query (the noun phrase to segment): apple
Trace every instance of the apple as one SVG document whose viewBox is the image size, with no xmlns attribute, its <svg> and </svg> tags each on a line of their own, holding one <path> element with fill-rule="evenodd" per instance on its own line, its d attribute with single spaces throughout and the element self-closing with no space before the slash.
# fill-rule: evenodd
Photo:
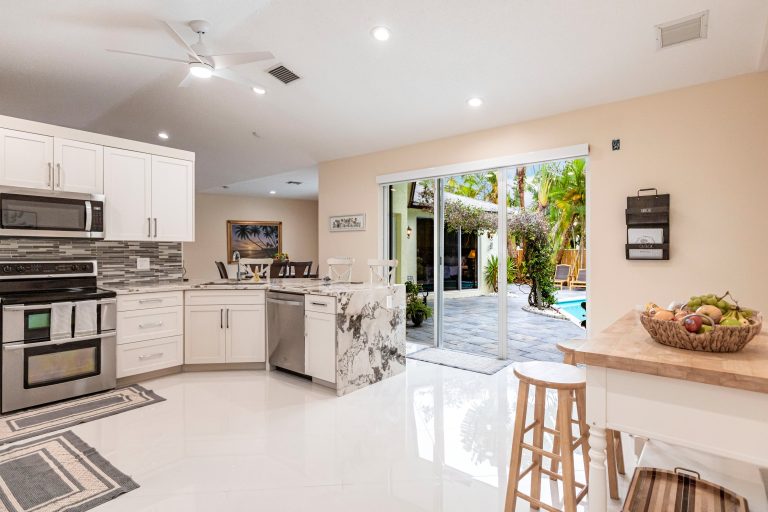
<svg viewBox="0 0 768 512">
<path fill-rule="evenodd" d="M 698 332 L 701 327 L 703 323 L 703 319 L 699 316 L 691 316 L 684 319 L 683 324 L 687 331 L 694 333 Z"/>
</svg>

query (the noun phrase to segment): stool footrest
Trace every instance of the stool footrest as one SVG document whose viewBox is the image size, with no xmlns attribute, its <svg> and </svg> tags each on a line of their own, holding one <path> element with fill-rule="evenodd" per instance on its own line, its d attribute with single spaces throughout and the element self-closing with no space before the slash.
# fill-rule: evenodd
<svg viewBox="0 0 768 512">
<path fill-rule="evenodd" d="M 544 456 L 550 459 L 561 461 L 561 456 L 552 452 L 547 451 L 543 449 L 524 442 L 520 442 L 521 446 L 526 449 L 538 455 Z"/>
<path fill-rule="evenodd" d="M 554 507 L 540 500 L 531 497 L 517 490 L 517 496 L 527 501 L 532 505 L 536 507 L 545 509 L 549 512 L 561 512 L 561 510 Z"/>
</svg>

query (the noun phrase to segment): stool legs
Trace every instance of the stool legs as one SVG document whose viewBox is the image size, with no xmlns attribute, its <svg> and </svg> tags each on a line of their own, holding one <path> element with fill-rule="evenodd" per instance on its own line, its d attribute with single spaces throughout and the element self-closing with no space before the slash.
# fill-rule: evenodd
<svg viewBox="0 0 768 512">
<path fill-rule="evenodd" d="M 514 512 L 516 505 L 518 487 L 522 456 L 522 446 L 524 434 L 526 413 L 529 391 L 529 385 L 524 382 L 520 382 L 518 391 L 512 449 L 505 507 L 505 512 Z"/>
<path fill-rule="evenodd" d="M 536 385 L 535 390 L 534 419 L 533 436 L 533 446 L 538 447 L 543 447 L 543 441 L 546 401 L 546 388 Z M 536 500 L 540 500 L 541 490 L 541 482 L 543 457 L 541 453 L 532 452 L 532 463 L 533 467 L 531 477 L 530 496 Z M 536 510 L 540 508 L 532 503 L 531 508 Z"/>
<path fill-rule="evenodd" d="M 623 447 L 621 433 L 614 430 L 612 432 L 616 441 L 616 451 L 615 449 L 616 457 L 616 463 L 617 469 L 619 474 L 625 475 L 625 469 Z"/>
<path fill-rule="evenodd" d="M 563 405 L 558 407 L 558 414 L 557 429 L 560 435 L 560 454 L 562 465 L 563 489 L 563 505 L 566 512 L 576 512 L 576 498 L 575 475 L 573 453 L 571 448 L 573 444 L 571 424 L 572 398 L 570 390 L 558 390 L 558 403 Z"/>
</svg>

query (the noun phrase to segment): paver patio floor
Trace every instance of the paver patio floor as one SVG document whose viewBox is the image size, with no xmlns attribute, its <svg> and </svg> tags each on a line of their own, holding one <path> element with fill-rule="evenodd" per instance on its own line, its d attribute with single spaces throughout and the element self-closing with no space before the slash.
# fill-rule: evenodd
<svg viewBox="0 0 768 512">
<path fill-rule="evenodd" d="M 527 305 L 527 290 L 513 287 L 509 292 L 508 309 L 508 358 L 514 361 L 525 361 L 538 360 L 562 362 L 562 355 L 555 346 L 559 341 L 584 338 L 587 331 L 570 321 L 547 317 L 522 310 L 522 306 Z M 473 297 L 447 297 L 445 301 L 444 324 L 444 348 L 495 357 L 498 353 L 498 297 L 494 295 Z M 431 345 L 434 335 L 434 319 L 430 318 L 417 328 L 408 323 L 406 341 Z M 583 297 L 585 293 L 564 291 L 557 292 L 560 299 Z"/>
</svg>

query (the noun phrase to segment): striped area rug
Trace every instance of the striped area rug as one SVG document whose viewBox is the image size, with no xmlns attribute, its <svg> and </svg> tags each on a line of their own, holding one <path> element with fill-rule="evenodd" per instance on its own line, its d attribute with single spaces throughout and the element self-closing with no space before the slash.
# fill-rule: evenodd
<svg viewBox="0 0 768 512">
<path fill-rule="evenodd" d="M 86 511 L 139 487 L 132 479 L 118 470 L 108 462 L 93 448 L 85 443 L 70 430 L 62 433 L 21 444 L 0 451 L 0 510 L 11 512 L 43 512 Z"/>
<path fill-rule="evenodd" d="M 166 400 L 139 385 L 134 385 L 118 389 L 7 415 L 0 417 L 0 445 L 13 442 L 51 432 L 61 430 L 80 424 Z"/>
</svg>

